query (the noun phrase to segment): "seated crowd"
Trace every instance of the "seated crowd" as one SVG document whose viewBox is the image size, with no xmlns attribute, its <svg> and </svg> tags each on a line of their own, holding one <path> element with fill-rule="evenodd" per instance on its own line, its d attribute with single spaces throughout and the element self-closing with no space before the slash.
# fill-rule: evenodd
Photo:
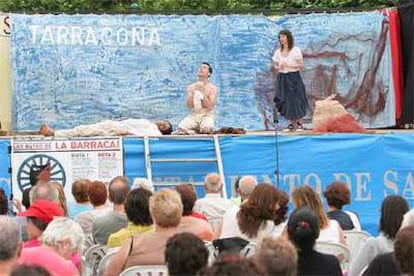
<svg viewBox="0 0 414 276">
<path fill-rule="evenodd" d="M 128 179 L 122 176 L 116 177 L 107 185 L 102 182 L 83 179 L 75 181 L 72 185 L 72 195 L 66 195 L 60 183 L 39 180 L 34 182 L 27 194 L 29 198 L 25 210 L 17 199 L 10 203 L 4 191 L 0 187 L 0 275 L 120 275 L 123 271 L 139 266 L 159 266 L 171 276 L 180 275 L 344 275 L 414 275 L 414 210 L 409 211 L 409 205 L 403 197 L 396 195 L 387 196 L 383 201 L 379 221 L 379 236 L 366 239 L 360 246 L 359 253 L 351 257 L 347 267 L 343 265 L 345 256 L 338 254 L 333 255 L 318 250 L 317 243 L 328 243 L 349 247 L 346 237 L 349 231 L 361 231 L 361 226 L 357 213 L 343 210 L 343 206 L 350 203 L 350 190 L 346 184 L 336 181 L 330 184 L 323 193 L 328 207 L 324 209 L 322 197 L 310 186 L 304 185 L 294 188 L 289 194 L 269 183 L 258 183 L 254 176 L 244 176 L 236 180 L 235 191 L 238 197 L 230 199 L 222 197 L 223 185 L 219 173 L 210 173 L 205 176 L 204 183 L 205 196 L 198 198 L 195 187 L 190 184 L 181 184 L 172 189 L 164 188 L 156 191 L 143 179 L 130 185 Z M 95 246 L 103 249 L 110 257 L 101 270 L 96 270 L 86 257 Z M 289 200 L 294 208 L 288 217 Z M 16 216 L 10 209 L 13 203 L 17 212 Z M 65 202 L 69 198 L 73 198 L 75 202 Z"/>
</svg>

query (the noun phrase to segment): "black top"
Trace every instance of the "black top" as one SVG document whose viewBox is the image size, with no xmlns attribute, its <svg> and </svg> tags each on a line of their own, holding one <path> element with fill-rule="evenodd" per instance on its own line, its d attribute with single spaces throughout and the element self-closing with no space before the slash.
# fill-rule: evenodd
<svg viewBox="0 0 414 276">
<path fill-rule="evenodd" d="M 334 211 L 329 211 L 327 214 L 329 218 L 330 219 L 338 221 L 338 222 L 343 230 L 350 230 L 354 229 L 354 225 L 349 215 L 345 212 L 341 210 L 332 210 Z"/>
<path fill-rule="evenodd" d="M 394 254 L 395 253 L 391 252 L 389 253 L 381 254 L 376 256 L 369 265 L 368 267 L 363 274 L 363 276 L 384 276 L 401 275 L 401 273 L 398 268 L 394 258 Z"/>
<path fill-rule="evenodd" d="M 298 251 L 298 275 L 329 275 L 336 276 L 334 275 L 342 276 L 341 268 L 338 260 L 335 256 L 321 253 L 314 251 L 308 252 L 304 252 Z"/>
</svg>

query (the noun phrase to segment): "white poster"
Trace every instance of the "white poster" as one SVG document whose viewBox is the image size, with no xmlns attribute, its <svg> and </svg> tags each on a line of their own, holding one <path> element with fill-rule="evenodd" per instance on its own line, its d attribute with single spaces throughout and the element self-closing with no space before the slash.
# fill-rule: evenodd
<svg viewBox="0 0 414 276">
<path fill-rule="evenodd" d="M 50 181 L 58 182 L 63 184 L 66 196 L 69 203 L 74 201 L 71 192 L 71 184 L 78 179 L 85 178 L 95 181 L 109 182 L 112 179 L 117 176 L 123 175 L 123 147 L 122 138 L 118 137 L 109 138 L 55 139 L 13 139 L 11 142 L 12 151 L 11 155 L 12 171 L 12 184 L 14 197 L 20 199 L 23 190 L 30 187 L 30 171 L 39 166 L 49 165 L 50 169 Z"/>
</svg>

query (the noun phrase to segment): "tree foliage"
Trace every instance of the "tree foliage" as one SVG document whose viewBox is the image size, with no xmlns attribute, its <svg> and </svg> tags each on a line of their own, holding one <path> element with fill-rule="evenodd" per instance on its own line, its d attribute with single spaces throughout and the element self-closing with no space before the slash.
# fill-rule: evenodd
<svg viewBox="0 0 414 276">
<path fill-rule="evenodd" d="M 399 0 L 0 0 L 0 10 L 6 12 L 48 13 L 86 13 L 90 12 L 97 13 L 159 13 L 167 14 L 174 13 L 209 13 L 213 14 L 224 13 L 279 12 L 300 9 L 304 10 L 309 9 L 329 10 L 330 9 L 368 9 L 394 6 Z"/>
</svg>

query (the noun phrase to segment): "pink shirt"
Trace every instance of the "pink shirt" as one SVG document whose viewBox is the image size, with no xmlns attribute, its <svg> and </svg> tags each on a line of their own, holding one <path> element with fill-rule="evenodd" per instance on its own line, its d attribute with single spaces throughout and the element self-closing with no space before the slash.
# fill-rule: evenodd
<svg viewBox="0 0 414 276">
<path fill-rule="evenodd" d="M 39 247 L 25 248 L 23 249 L 19 258 L 19 264 L 38 265 L 45 268 L 54 276 L 78 276 L 79 273 L 75 266 L 71 261 L 67 260 L 58 254 L 52 249 L 48 247 L 44 246 L 37 246 Z"/>
<path fill-rule="evenodd" d="M 37 239 L 32 239 L 23 243 L 23 248 L 30 248 L 37 247 L 41 246 L 41 242 Z M 80 253 L 76 253 L 72 256 L 71 260 L 74 265 L 78 268 L 81 268 L 81 258 L 79 254 Z"/>
<path fill-rule="evenodd" d="M 32 240 L 27 240 L 27 241 L 23 243 L 23 248 L 31 248 L 41 246 L 41 244 L 39 240 L 37 239 L 30 239 Z"/>
</svg>

